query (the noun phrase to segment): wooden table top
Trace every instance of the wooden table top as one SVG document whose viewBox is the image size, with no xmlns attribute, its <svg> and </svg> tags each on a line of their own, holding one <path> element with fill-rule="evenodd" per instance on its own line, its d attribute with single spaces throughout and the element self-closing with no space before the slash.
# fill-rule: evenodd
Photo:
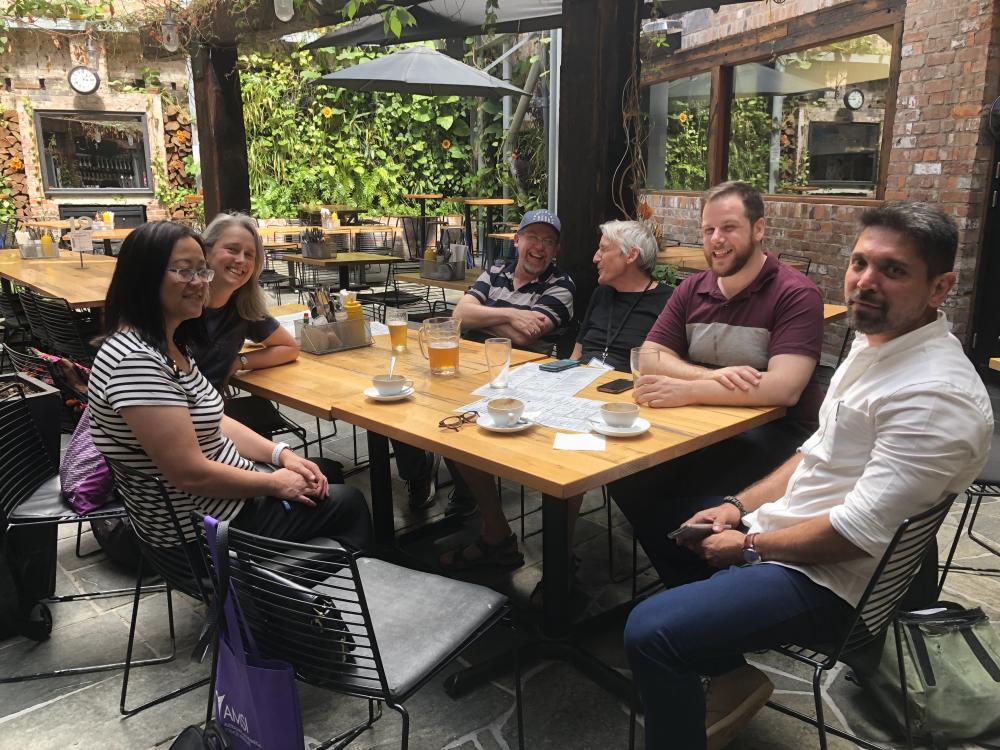
<svg viewBox="0 0 1000 750">
<path fill-rule="evenodd" d="M 708 265 L 702 248 L 694 246 L 675 246 L 660 250 L 657 254 L 657 263 L 674 265 L 685 269 L 702 270 L 707 270 Z"/>
<path fill-rule="evenodd" d="M 1000 357 L 989 358 L 989 369 L 996 370 L 1000 371 Z"/>
<path fill-rule="evenodd" d="M 483 269 L 476 268 L 474 269 L 466 269 L 464 280 L 442 280 L 425 278 L 420 276 L 419 273 L 397 273 L 395 277 L 397 281 L 402 282 L 420 284 L 425 286 L 460 291 L 466 291 L 479 277 L 483 273 Z"/>
<path fill-rule="evenodd" d="M 298 303 L 288 303 L 284 304 L 278 305 L 268 307 L 268 314 L 276 318 L 283 315 L 294 314 L 300 314 L 309 311 L 309 309 L 306 305 Z"/>
<path fill-rule="evenodd" d="M 335 267 L 339 265 L 393 263 L 400 262 L 404 259 L 397 256 L 384 255 L 361 252 L 338 252 L 336 257 L 325 259 L 308 258 L 300 254 L 286 254 L 282 260 L 323 267 Z"/>
<path fill-rule="evenodd" d="M 517 232 L 494 232 L 488 234 L 488 237 L 496 239 L 511 240 L 511 241 L 515 239 Z"/>
<path fill-rule="evenodd" d="M 376 337 L 376 346 L 317 357 L 302 354 L 296 363 L 240 374 L 232 381 L 246 390 L 315 415 L 336 418 L 446 456 L 564 499 L 780 418 L 785 413 L 783 408 L 691 407 L 660 409 L 641 407 L 641 415 L 652 422 L 653 428 L 642 436 L 625 439 L 607 438 L 605 452 L 553 450 L 554 430 L 539 425 L 517 434 L 494 434 L 470 424 L 457 431 L 439 428 L 438 422 L 457 408 L 478 398 L 470 392 L 489 381 L 482 359 L 483 344 L 462 341 L 459 375 L 451 377 L 432 376 L 411 338 L 409 353 L 397 363 L 396 371 L 414 380 L 415 395 L 400 402 L 374 402 L 363 395 L 372 374 L 384 372 L 390 351 L 387 335 Z M 631 401 L 631 393 L 613 395 L 596 393 L 597 384 L 621 377 L 621 372 L 604 373 L 579 396 L 602 401 Z M 522 356 L 536 358 L 540 356 L 525 351 Z"/>
<path fill-rule="evenodd" d="M 92 239 L 94 242 L 108 240 L 124 240 L 135 228 L 119 228 L 121 229 L 99 230 L 92 230 Z M 66 242 L 70 242 L 70 235 L 66 234 L 62 236 L 62 240 Z"/>
<path fill-rule="evenodd" d="M 510 198 L 474 198 L 453 199 L 456 200 L 460 200 L 468 205 L 479 206 L 498 206 L 513 205 L 515 201 Z"/>
<path fill-rule="evenodd" d="M 21 259 L 17 250 L 2 250 L 0 254 L 0 277 L 48 296 L 64 298 L 72 308 L 94 308 L 103 306 L 116 263 L 114 258 L 101 255 L 83 254 L 83 268 L 79 267 L 81 255 L 61 250 L 58 258 L 46 259 Z"/>
<path fill-rule="evenodd" d="M 432 193 L 424 194 L 415 194 L 412 193 L 408 194 L 403 194 L 402 198 L 409 200 L 435 200 L 443 198 L 443 194 Z"/>
<path fill-rule="evenodd" d="M 828 304 L 824 304 L 824 323 L 831 323 L 846 317 L 849 309 L 844 305 Z"/>
</svg>

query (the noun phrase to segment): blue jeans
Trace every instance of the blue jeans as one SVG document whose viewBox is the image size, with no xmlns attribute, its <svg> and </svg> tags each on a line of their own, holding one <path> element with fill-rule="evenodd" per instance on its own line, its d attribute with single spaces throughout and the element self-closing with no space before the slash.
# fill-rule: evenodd
<svg viewBox="0 0 1000 750">
<path fill-rule="evenodd" d="M 775 564 L 764 563 L 716 571 L 712 577 L 665 591 L 640 603 L 631 613 L 625 628 L 625 649 L 645 714 L 645 745 L 648 750 L 701 750 L 706 747 L 704 694 L 699 676 L 719 676 L 743 665 L 743 653 L 762 650 L 790 642 L 816 645 L 838 641 L 851 625 L 854 608 L 801 573 Z"/>
</svg>

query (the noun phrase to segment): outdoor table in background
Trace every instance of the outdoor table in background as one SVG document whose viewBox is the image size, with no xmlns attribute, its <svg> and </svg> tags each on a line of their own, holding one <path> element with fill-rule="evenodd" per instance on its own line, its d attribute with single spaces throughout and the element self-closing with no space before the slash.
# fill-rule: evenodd
<svg viewBox="0 0 1000 750">
<path fill-rule="evenodd" d="M 358 252 L 338 252 L 335 257 L 327 259 L 308 258 L 300 254 L 287 254 L 282 257 L 288 263 L 293 286 L 295 282 L 295 265 L 318 267 L 328 269 L 338 267 L 340 288 L 345 290 L 349 288 L 350 274 L 350 267 L 358 265 L 390 264 L 400 262 L 401 258 L 395 256 Z"/>
<path fill-rule="evenodd" d="M 989 358 L 989 369 L 994 370 L 1000 371 L 1000 357 Z"/>
<path fill-rule="evenodd" d="M 12 282 L 47 296 L 64 298 L 71 308 L 103 308 L 108 288 L 116 266 L 116 259 L 102 255 L 82 254 L 83 265 L 81 269 L 81 255 L 67 251 L 59 251 L 59 258 L 33 259 L 21 259 L 18 249 L 0 251 L 0 275 L 5 291 L 9 291 Z"/>
<path fill-rule="evenodd" d="M 92 241 L 96 243 L 100 241 L 103 245 L 103 251 L 105 256 L 113 256 L 113 251 L 112 242 L 124 240 L 135 228 L 120 228 L 122 229 L 98 230 L 92 230 Z M 66 234 L 61 237 L 62 242 L 70 243 L 70 235 Z"/>
<path fill-rule="evenodd" d="M 704 256 L 704 251 L 701 247 L 680 245 L 661 249 L 657 254 L 657 263 L 672 265 L 685 270 L 694 270 L 698 271 L 707 270 L 708 266 Z"/>
<path fill-rule="evenodd" d="M 492 232 L 487 235 L 487 240 L 495 240 L 513 242 L 516 236 L 517 232 Z M 484 267 L 489 267 L 493 258 L 492 252 L 490 255 L 490 259 L 484 263 Z"/>
<path fill-rule="evenodd" d="M 484 235 L 488 234 L 492 228 L 493 218 L 493 211 L 495 207 L 513 205 L 515 200 L 508 198 L 466 197 L 450 198 L 449 200 L 463 203 L 467 238 L 470 244 L 470 251 L 473 251 L 473 231 L 471 210 L 473 206 L 486 208 L 486 227 Z M 481 247 L 483 262 L 485 267 L 487 254 L 485 248 Z M 477 244 L 479 238 L 476 236 Z"/>
<path fill-rule="evenodd" d="M 552 448 L 556 430 L 539 425 L 518 434 L 498 435 L 470 424 L 457 431 L 439 428 L 438 421 L 478 398 L 470 392 L 488 382 L 483 345 L 462 340 L 458 375 L 449 377 L 433 376 L 419 351 L 413 330 L 409 332 L 409 348 L 397 362 L 395 372 L 414 380 L 414 395 L 395 403 L 377 403 L 363 396 L 372 376 L 386 371 L 390 350 L 388 336 L 376 336 L 374 346 L 321 356 L 303 355 L 294 363 L 236 375 L 232 383 L 257 395 L 327 419 L 339 419 L 368 430 L 372 507 L 376 543 L 390 554 L 397 549 L 388 438 L 402 441 L 542 492 L 543 523 L 544 640 L 534 645 L 536 654 L 570 660 L 611 689 L 629 694 L 631 690 L 620 675 L 569 641 L 571 627 L 569 543 L 567 499 L 659 463 L 673 459 L 782 417 L 783 408 L 689 407 L 640 410 L 653 425 L 647 433 L 624 440 L 607 439 L 605 451 L 560 451 Z M 604 373 L 593 383 L 579 392 L 580 397 L 603 401 L 631 401 L 631 394 L 601 394 L 594 387 L 621 375 Z M 512 364 L 537 359 L 541 355 L 515 350 Z M 477 681 L 483 674 L 471 669 L 468 679 Z"/>
<path fill-rule="evenodd" d="M 824 303 L 824 323 L 830 323 L 838 321 L 846 317 L 849 309 L 844 305 L 828 304 Z"/>
<path fill-rule="evenodd" d="M 447 301 L 444 290 L 465 291 L 478 279 L 483 270 L 476 268 L 466 269 L 464 280 L 445 280 L 425 278 L 418 273 L 396 273 L 395 278 L 397 282 L 423 285 L 428 287 L 441 289 L 441 301 L 447 311 Z M 437 300 L 432 305 L 432 312 L 436 310 Z"/>
<path fill-rule="evenodd" d="M 402 197 L 407 200 L 413 200 L 418 202 L 420 207 L 420 243 L 418 251 L 416 255 L 422 257 L 426 249 L 426 200 L 440 200 L 444 195 L 435 193 L 433 194 L 404 194 Z"/>
</svg>

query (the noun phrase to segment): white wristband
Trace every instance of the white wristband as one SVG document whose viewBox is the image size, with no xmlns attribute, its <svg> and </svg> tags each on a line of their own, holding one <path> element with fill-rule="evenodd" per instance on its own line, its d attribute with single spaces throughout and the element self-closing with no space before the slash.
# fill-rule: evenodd
<svg viewBox="0 0 1000 750">
<path fill-rule="evenodd" d="M 271 456 L 271 465 L 280 466 L 279 461 L 280 455 L 283 450 L 290 448 L 289 444 L 282 442 L 278 442 L 273 448 Z"/>
</svg>

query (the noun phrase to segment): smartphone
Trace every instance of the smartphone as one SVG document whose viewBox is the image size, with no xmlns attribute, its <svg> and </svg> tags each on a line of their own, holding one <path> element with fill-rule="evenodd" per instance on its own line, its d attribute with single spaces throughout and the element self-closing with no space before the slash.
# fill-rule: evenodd
<svg viewBox="0 0 1000 750">
<path fill-rule="evenodd" d="M 539 365 L 539 370 L 547 372 L 559 372 L 579 366 L 581 362 L 577 360 L 569 359 L 563 359 L 553 362 Z"/>
<path fill-rule="evenodd" d="M 668 539 L 672 539 L 678 541 L 684 541 L 705 538 L 713 533 L 713 524 L 709 523 L 685 524 L 667 535 Z M 728 524 L 724 524 L 724 528 L 728 529 L 732 527 Z"/>
<path fill-rule="evenodd" d="M 634 387 L 632 378 L 619 378 L 597 386 L 596 390 L 600 392 L 614 394 L 622 393 Z"/>
</svg>

